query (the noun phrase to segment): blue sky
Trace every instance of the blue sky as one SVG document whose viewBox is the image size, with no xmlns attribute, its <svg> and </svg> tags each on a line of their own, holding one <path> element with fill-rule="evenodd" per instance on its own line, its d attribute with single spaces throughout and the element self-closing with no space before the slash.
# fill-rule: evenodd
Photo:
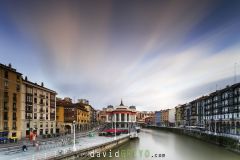
<svg viewBox="0 0 240 160">
<path fill-rule="evenodd" d="M 116 1 L 33 1 L 8 1 L 0 0 L 0 63 L 6 64 L 10 63 L 21 72 L 34 82 L 44 82 L 47 87 L 57 91 L 60 97 L 68 96 L 74 99 L 83 98 L 89 99 L 92 105 L 99 109 L 109 104 L 118 105 L 122 97 L 126 105 L 136 105 L 139 110 L 157 110 L 174 107 L 215 90 L 217 85 L 218 89 L 233 83 L 234 69 L 234 63 L 238 63 L 236 70 L 240 75 L 240 31 L 240 1 L 215 0 L 203 1 L 191 0 L 177 1 L 157 0 L 143 1 L 131 1 L 126 0 Z M 238 83 L 240 78 L 238 75 Z"/>
</svg>

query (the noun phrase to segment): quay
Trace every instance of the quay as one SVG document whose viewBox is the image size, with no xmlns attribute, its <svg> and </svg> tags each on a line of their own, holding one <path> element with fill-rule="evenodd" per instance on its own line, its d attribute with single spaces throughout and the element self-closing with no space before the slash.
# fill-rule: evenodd
<svg viewBox="0 0 240 160">
<path fill-rule="evenodd" d="M 19 146 L 16 147 L 8 153 L 7 154 L 8 150 L 4 150 L 0 151 L 0 160 L 7 160 L 5 159 L 12 160 L 41 160 L 46 159 L 50 160 L 57 159 L 72 159 L 70 158 L 86 159 L 91 158 L 90 155 L 92 153 L 100 153 L 104 151 L 107 151 L 114 148 L 119 146 L 128 141 L 131 139 L 136 138 L 137 133 L 123 134 L 116 136 L 116 139 L 113 137 L 98 136 L 97 132 L 95 132 L 93 137 L 89 137 L 87 134 L 81 135 L 77 135 L 76 138 L 76 151 L 73 150 L 73 143 L 72 139 L 63 144 L 59 138 L 55 141 L 49 141 L 49 143 L 45 142 L 45 144 L 41 144 L 38 148 L 30 146 L 28 146 L 28 150 L 24 153 Z"/>
</svg>

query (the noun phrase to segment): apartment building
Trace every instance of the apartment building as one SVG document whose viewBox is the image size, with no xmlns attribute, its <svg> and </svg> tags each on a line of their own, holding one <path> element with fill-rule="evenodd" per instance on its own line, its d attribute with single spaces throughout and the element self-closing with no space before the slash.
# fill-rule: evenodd
<svg viewBox="0 0 240 160">
<path fill-rule="evenodd" d="M 21 123 L 22 135 L 23 137 L 27 137 L 29 136 L 31 131 L 35 132 L 37 135 L 41 135 L 54 134 L 56 133 L 56 92 L 52 90 L 45 87 L 43 83 L 40 85 L 36 83 L 29 81 L 26 76 L 25 78 L 22 82 L 21 93 Z"/>
<path fill-rule="evenodd" d="M 17 71 L 16 69 L 12 68 L 11 64 L 7 65 L 0 64 L 0 137 L 13 138 L 17 137 L 16 138 L 20 139 L 22 137 L 21 132 L 20 122 L 21 122 L 20 118 L 21 102 L 20 104 L 21 92 L 21 85 L 22 81 L 21 76 L 22 74 L 18 72 Z"/>
</svg>

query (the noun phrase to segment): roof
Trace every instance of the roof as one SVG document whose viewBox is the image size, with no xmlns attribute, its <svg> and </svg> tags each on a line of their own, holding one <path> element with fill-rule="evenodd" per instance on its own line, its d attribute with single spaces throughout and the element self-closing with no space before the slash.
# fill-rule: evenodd
<svg viewBox="0 0 240 160">
<path fill-rule="evenodd" d="M 13 72 L 17 74 L 22 75 L 22 73 L 18 72 L 17 71 L 14 67 L 13 69 L 10 63 L 8 66 L 0 63 L 0 67 L 9 71 Z"/>
<path fill-rule="evenodd" d="M 22 79 L 22 82 L 28 85 L 30 85 L 37 88 L 50 92 L 55 93 L 53 94 L 57 94 L 57 92 L 47 88 L 36 83 L 34 83 L 28 80 Z"/>
</svg>

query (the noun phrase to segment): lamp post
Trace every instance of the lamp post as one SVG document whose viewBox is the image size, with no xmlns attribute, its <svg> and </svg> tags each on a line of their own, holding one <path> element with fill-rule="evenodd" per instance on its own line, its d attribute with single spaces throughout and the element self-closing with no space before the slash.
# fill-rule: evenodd
<svg viewBox="0 0 240 160">
<path fill-rule="evenodd" d="M 130 133 L 130 126 L 128 121 L 128 136 Z"/>
<path fill-rule="evenodd" d="M 115 124 L 115 133 L 114 140 L 116 140 L 116 114 L 114 114 Z"/>
<path fill-rule="evenodd" d="M 73 122 L 73 129 L 74 137 L 74 141 L 73 144 L 74 142 L 73 147 L 73 151 L 76 151 L 75 138 L 75 119 Z"/>
</svg>

